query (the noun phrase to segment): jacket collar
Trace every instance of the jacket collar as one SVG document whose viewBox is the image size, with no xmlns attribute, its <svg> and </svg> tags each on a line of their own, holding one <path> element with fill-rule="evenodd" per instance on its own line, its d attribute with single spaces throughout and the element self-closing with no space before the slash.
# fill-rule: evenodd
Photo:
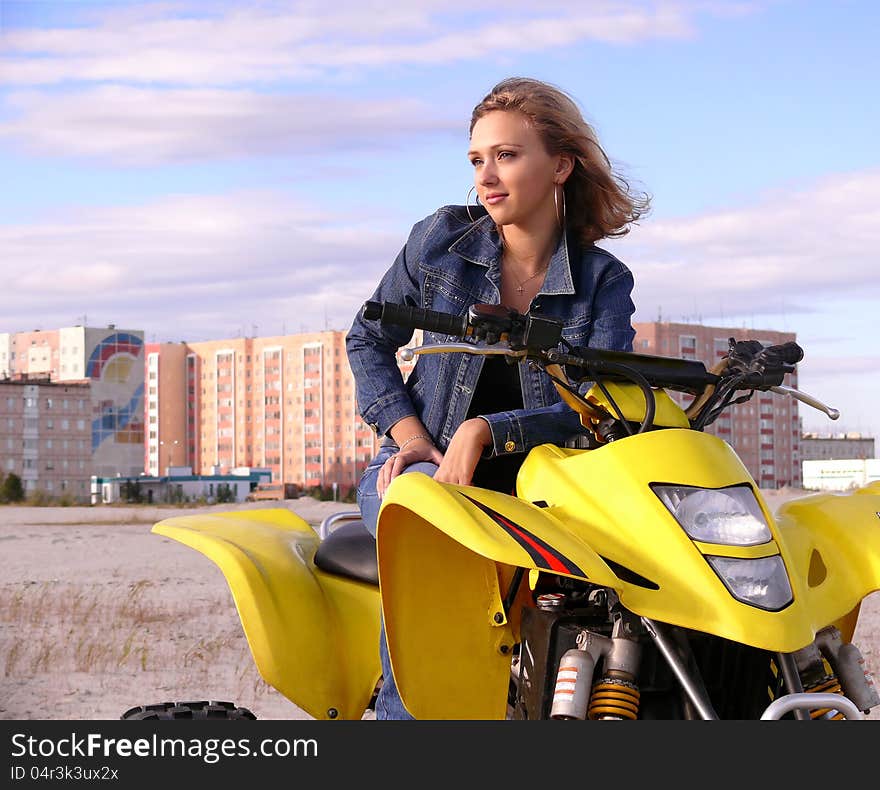
<svg viewBox="0 0 880 790">
<path fill-rule="evenodd" d="M 500 235 L 490 216 L 486 214 L 475 221 L 466 232 L 455 240 L 449 247 L 449 251 L 475 264 L 492 268 L 500 269 L 502 246 Z M 539 293 L 546 295 L 575 293 L 569 255 L 569 241 L 567 233 L 561 235 L 556 249 L 551 257 L 546 276 Z"/>
</svg>

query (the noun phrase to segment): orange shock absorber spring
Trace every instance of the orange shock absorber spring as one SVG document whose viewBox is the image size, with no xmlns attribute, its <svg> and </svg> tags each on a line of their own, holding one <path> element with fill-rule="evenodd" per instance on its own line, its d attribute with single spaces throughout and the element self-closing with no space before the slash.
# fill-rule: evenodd
<svg viewBox="0 0 880 790">
<path fill-rule="evenodd" d="M 832 675 L 804 690 L 812 693 L 822 693 L 843 694 L 839 681 Z M 843 714 L 831 708 L 822 708 L 809 711 L 812 719 L 820 719 L 841 720 L 845 718 Z M 834 715 L 828 715 L 833 712 Z"/>
<path fill-rule="evenodd" d="M 634 720 L 638 718 L 640 697 L 639 688 L 632 682 L 616 678 L 603 677 L 594 684 L 587 713 L 588 719 L 593 720 L 623 719 Z"/>
</svg>

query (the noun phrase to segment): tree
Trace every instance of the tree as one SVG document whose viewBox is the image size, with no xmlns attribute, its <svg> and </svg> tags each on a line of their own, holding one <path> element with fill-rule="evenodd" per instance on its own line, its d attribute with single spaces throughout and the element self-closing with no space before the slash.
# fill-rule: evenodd
<svg viewBox="0 0 880 790">
<path fill-rule="evenodd" d="M 2 486 L 2 499 L 7 502 L 21 502 L 24 498 L 24 490 L 21 478 L 14 473 L 9 473 L 3 481 Z"/>
</svg>

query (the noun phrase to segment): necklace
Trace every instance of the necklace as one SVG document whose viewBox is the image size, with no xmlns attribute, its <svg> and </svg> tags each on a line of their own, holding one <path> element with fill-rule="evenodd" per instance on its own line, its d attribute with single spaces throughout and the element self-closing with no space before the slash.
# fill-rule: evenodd
<svg viewBox="0 0 880 790">
<path fill-rule="evenodd" d="M 519 294 L 523 293 L 525 284 L 534 279 L 545 272 L 549 266 L 549 262 L 547 265 L 531 276 L 520 282 L 514 273 L 511 270 L 511 274 L 518 283 L 518 285 L 516 289 Z"/>
</svg>

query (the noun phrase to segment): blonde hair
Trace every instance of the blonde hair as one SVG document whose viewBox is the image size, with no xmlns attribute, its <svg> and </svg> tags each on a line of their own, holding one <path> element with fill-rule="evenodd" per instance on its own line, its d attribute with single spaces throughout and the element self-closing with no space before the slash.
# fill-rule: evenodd
<svg viewBox="0 0 880 790">
<path fill-rule="evenodd" d="M 650 211 L 650 197 L 645 194 L 633 194 L 629 184 L 613 167 L 599 143 L 594 129 L 583 117 L 573 99 L 561 89 L 536 79 L 513 77 L 499 82 L 473 110 L 469 130 L 470 136 L 477 121 L 488 113 L 496 110 L 516 111 L 524 115 L 543 140 L 547 151 L 552 155 L 567 153 L 573 157 L 574 167 L 564 186 L 567 224 L 588 244 L 600 239 L 624 236 L 630 230 L 629 226 Z"/>
</svg>

